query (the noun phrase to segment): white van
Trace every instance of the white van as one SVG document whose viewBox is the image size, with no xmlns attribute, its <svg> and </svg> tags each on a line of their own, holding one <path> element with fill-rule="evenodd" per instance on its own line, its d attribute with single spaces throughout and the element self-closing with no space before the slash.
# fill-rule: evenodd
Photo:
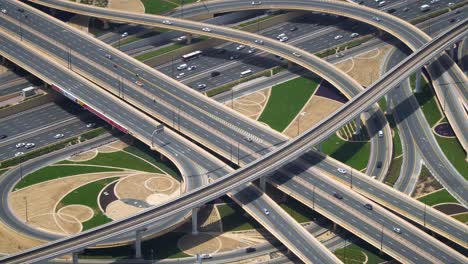
<svg viewBox="0 0 468 264">
<path fill-rule="evenodd" d="M 381 137 L 379 138 L 383 137 L 383 132 L 384 131 L 380 130 L 378 132 L 378 137 Z"/>
<path fill-rule="evenodd" d="M 430 5 L 426 4 L 420 6 L 420 10 L 423 12 L 428 11 L 430 9 Z"/>
<path fill-rule="evenodd" d="M 252 71 L 253 70 L 250 69 L 246 70 L 240 73 L 240 77 L 244 77 L 252 73 Z"/>
<path fill-rule="evenodd" d="M 178 66 L 177 69 L 179 70 L 183 70 L 187 68 L 189 66 L 186 64 L 182 64 Z"/>
</svg>

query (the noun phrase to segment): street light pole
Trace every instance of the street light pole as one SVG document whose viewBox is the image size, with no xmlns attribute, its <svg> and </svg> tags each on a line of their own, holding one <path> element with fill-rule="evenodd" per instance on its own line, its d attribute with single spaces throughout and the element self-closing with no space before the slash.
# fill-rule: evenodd
<svg viewBox="0 0 468 264">
<path fill-rule="evenodd" d="M 312 209 L 315 210 L 315 185 L 313 185 L 312 201 Z"/>
<path fill-rule="evenodd" d="M 384 228 L 384 224 L 382 223 L 381 233 L 380 246 L 380 253 L 384 252 L 383 251 L 383 239 L 384 231 L 383 233 Z"/>
<path fill-rule="evenodd" d="M 352 172 L 353 174 L 353 168 L 351 168 L 350 172 L 351 170 L 350 177 L 350 187 L 352 190 L 353 186 L 353 177 Z"/>
</svg>

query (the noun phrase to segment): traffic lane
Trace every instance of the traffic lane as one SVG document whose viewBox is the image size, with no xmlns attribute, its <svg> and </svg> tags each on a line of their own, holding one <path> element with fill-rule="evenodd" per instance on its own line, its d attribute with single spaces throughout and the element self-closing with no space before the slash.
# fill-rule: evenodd
<svg viewBox="0 0 468 264">
<path fill-rule="evenodd" d="M 372 221 L 377 223 L 369 225 L 376 230 L 370 229 L 368 235 L 379 241 L 380 239 L 380 229 L 382 225 L 392 233 L 392 228 L 397 227 L 401 229 L 401 234 L 397 234 L 421 249 L 431 251 L 431 255 L 440 256 L 446 264 L 449 261 L 458 261 L 444 251 L 444 248 L 441 248 L 442 243 L 436 246 L 433 245 L 431 241 L 427 241 L 427 237 L 421 236 L 423 234 L 427 235 L 419 230 L 420 234 L 414 230 L 407 230 L 407 225 L 405 221 L 394 215 L 382 208 L 374 206 L 374 210 L 369 210 L 363 206 L 366 203 L 374 204 L 369 200 L 353 192 L 344 193 L 345 186 L 340 184 L 336 185 L 331 184 L 322 179 L 328 175 L 320 176 L 302 165 L 297 163 L 295 165 L 285 165 L 282 171 L 287 171 L 289 175 L 278 180 L 273 176 L 274 180 L 281 184 L 286 184 L 291 181 L 292 177 L 294 176 L 304 180 L 312 186 L 315 186 L 322 191 L 326 192 L 332 200 L 332 203 L 342 203 L 348 210 L 342 210 L 341 215 L 342 219 L 345 219 L 349 225 L 349 218 L 343 218 L 344 216 L 349 217 L 353 216 L 348 212 L 361 212 L 364 216 L 359 218 L 361 223 L 355 226 L 362 231 L 367 229 L 362 227 Z M 306 197 L 312 198 L 313 193 L 309 190 L 299 190 L 307 186 L 294 183 L 291 188 L 297 189 L 299 193 L 307 195 Z M 403 255 L 408 254 L 398 249 L 402 246 L 400 241 L 400 246 L 393 249 Z M 340 200 L 333 196 L 334 192 L 339 194 L 344 197 Z M 329 208 L 330 212 L 339 212 L 340 208 Z M 413 254 L 420 255 L 418 249 L 412 249 L 415 250 Z M 319 205 L 321 201 L 315 198 L 315 202 Z M 412 248 L 406 244 L 406 250 L 411 250 Z M 422 260 L 415 259 L 417 263 Z M 411 225 L 412 229 L 417 228 Z M 359 181 L 355 183 L 352 183 L 358 185 Z M 351 222 L 355 223 L 352 219 Z"/>
<path fill-rule="evenodd" d="M 429 211 L 424 209 L 424 206 L 417 204 L 417 206 L 411 202 L 413 200 L 403 199 L 405 196 L 399 197 L 396 193 L 385 192 L 377 188 L 372 184 L 367 181 L 361 179 L 361 177 L 355 175 L 352 181 L 353 185 L 358 187 L 368 193 L 391 205 L 404 211 L 411 215 L 420 219 L 426 219 L 426 223 L 436 227 L 439 229 L 456 236 L 460 238 L 464 237 L 461 230 L 456 226 L 451 226 L 452 223 L 448 223 L 434 215 Z M 303 161 L 295 163 L 304 170 L 308 169 L 312 165 L 316 168 L 320 169 L 334 175 L 336 177 L 340 178 L 345 182 L 351 183 L 351 176 L 349 172 L 345 173 L 336 173 L 337 167 L 328 162 L 322 162 L 323 158 L 312 152 L 306 154 L 301 158 Z M 302 177 L 306 180 L 309 180 L 309 177 Z M 414 137 L 420 136 L 422 135 L 414 135 Z"/>
<path fill-rule="evenodd" d="M 0 119 L 0 130 L 2 134 L 6 134 L 8 138 L 0 140 L 0 144 L 6 141 L 13 136 L 28 132 L 51 124 L 56 122 L 75 117 L 78 114 L 83 113 L 78 105 L 68 107 L 64 104 L 49 103 L 42 106 L 36 107 L 5 118 Z"/>
<path fill-rule="evenodd" d="M 1 85 L 1 81 L 0 84 L 0 97 L 2 96 L 9 95 L 14 93 L 18 93 L 22 91 L 22 89 L 36 85 L 25 79 L 17 79 L 19 80 L 15 81 Z"/>
</svg>

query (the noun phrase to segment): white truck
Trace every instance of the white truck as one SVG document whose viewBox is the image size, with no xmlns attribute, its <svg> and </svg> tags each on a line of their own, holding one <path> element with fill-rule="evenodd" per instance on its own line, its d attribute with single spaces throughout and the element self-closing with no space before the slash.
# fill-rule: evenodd
<svg viewBox="0 0 468 264">
<path fill-rule="evenodd" d="M 426 4 L 420 6 L 420 10 L 423 12 L 428 11 L 430 9 L 430 5 Z"/>
</svg>

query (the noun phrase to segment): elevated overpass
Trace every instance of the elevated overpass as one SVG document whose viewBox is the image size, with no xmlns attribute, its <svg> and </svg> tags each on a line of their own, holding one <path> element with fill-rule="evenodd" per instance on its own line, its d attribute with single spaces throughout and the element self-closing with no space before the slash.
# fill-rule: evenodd
<svg viewBox="0 0 468 264">
<path fill-rule="evenodd" d="M 212 185 L 187 194 L 178 199 L 179 202 L 172 201 L 160 207 L 158 211 L 165 208 L 176 203 L 177 210 L 184 208 L 178 206 L 180 201 L 184 201 L 189 202 L 183 206 L 191 206 L 189 197 L 193 197 L 201 192 L 209 191 L 202 196 L 198 196 L 204 203 L 206 199 L 211 200 L 215 195 L 220 195 L 227 189 L 234 188 L 250 181 L 258 177 L 262 174 L 287 163 L 286 159 L 297 156 L 302 152 L 309 149 L 311 145 L 315 144 L 327 136 L 326 133 L 331 133 L 330 128 L 338 127 L 342 125 L 338 118 L 344 117 L 343 122 L 348 122 L 347 118 L 353 118 L 352 113 L 360 111 L 366 106 L 365 103 L 369 103 L 369 99 L 376 101 L 386 90 L 375 89 L 403 80 L 406 76 L 401 77 L 402 72 L 409 71 L 424 64 L 428 58 L 424 59 L 427 56 L 438 54 L 441 50 L 439 41 L 439 46 L 432 43 L 413 56 L 410 56 L 405 62 L 408 64 L 400 64 L 391 74 L 387 74 L 385 78 L 374 85 L 337 111 L 333 117 L 321 123 L 316 127 L 311 129 L 296 139 L 285 144 L 285 146 L 277 149 L 256 161 L 250 166 L 245 167 L 223 179 L 215 181 Z M 451 33 L 448 39 L 460 37 L 466 29 L 466 21 L 458 25 Z M 63 253 L 63 249 L 56 251 L 52 254 L 58 254 Z M 79 242 L 79 247 L 90 242 Z M 66 249 L 72 251 L 76 244 Z M 142 214 L 148 216 L 150 210 Z M 173 214 L 173 210 L 167 214 Z M 445 44 L 450 41 L 446 40 Z M 465 260 L 462 257 L 461 261 Z M 305 143 L 304 145 L 298 143 Z"/>
</svg>

